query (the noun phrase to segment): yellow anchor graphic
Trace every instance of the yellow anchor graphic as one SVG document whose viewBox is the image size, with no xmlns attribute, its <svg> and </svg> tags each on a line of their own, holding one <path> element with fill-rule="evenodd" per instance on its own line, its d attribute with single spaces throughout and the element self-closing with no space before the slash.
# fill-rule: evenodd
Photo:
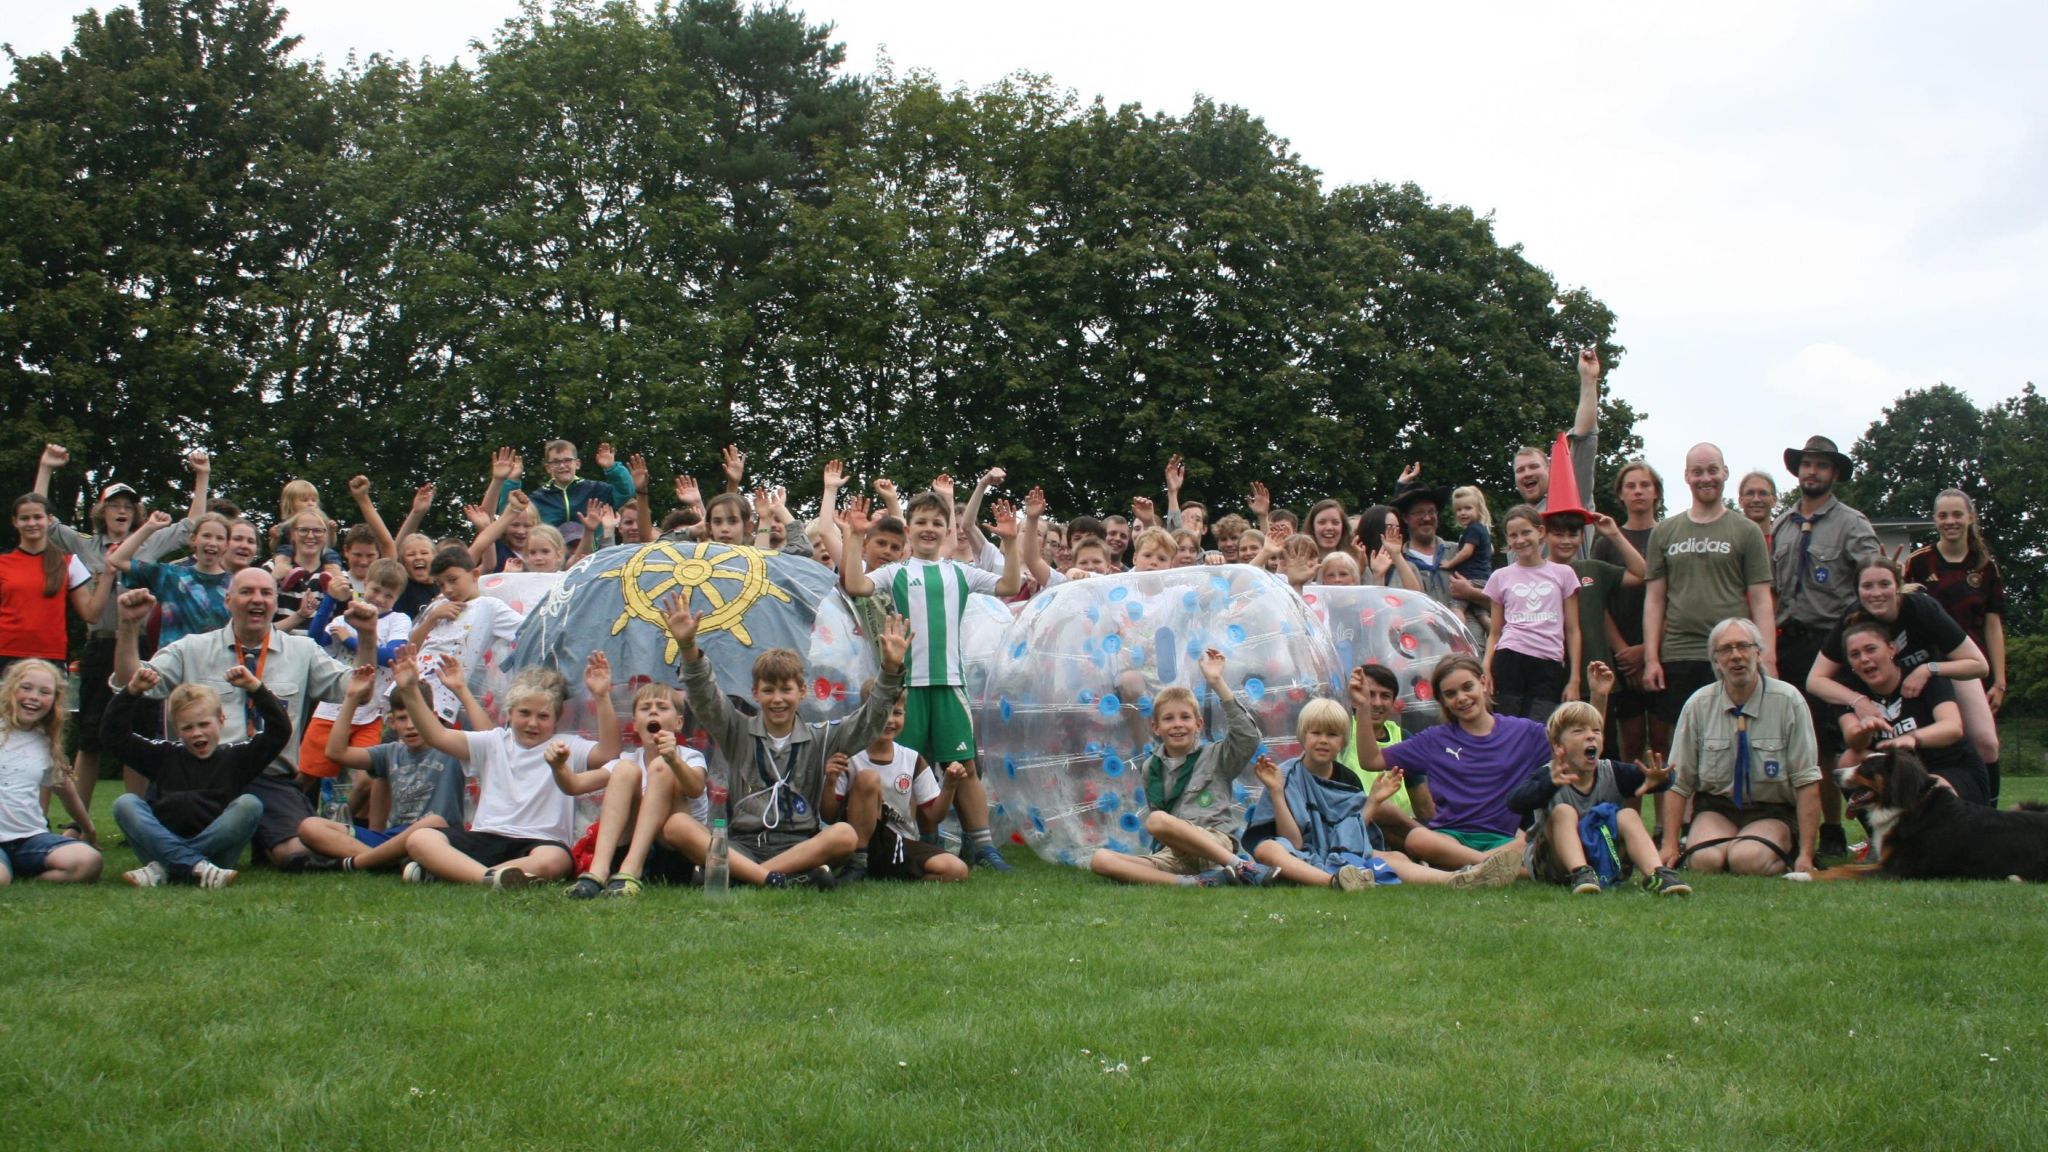
<svg viewBox="0 0 2048 1152">
<path fill-rule="evenodd" d="M 792 598 L 767 577 L 766 553 L 754 548 L 707 542 L 681 545 L 664 540 L 641 546 L 621 567 L 599 573 L 599 579 L 619 579 L 624 608 L 609 632 L 616 637 L 635 617 L 664 630 L 667 624 L 658 604 L 673 590 L 679 590 L 689 603 L 700 595 L 713 609 L 700 625 L 700 632 L 727 631 L 744 646 L 753 644 L 742 618 L 763 594 L 791 604 Z M 664 660 L 673 664 L 680 650 L 672 638 L 666 645 Z M 649 576 L 658 577 L 652 584 L 644 583 Z"/>
</svg>

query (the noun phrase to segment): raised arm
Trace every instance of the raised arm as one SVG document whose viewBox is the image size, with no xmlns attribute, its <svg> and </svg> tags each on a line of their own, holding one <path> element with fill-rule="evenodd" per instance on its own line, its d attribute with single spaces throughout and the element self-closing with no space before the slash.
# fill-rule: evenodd
<svg viewBox="0 0 2048 1152">
<path fill-rule="evenodd" d="M 1020 531 L 1014 508 L 1006 500 L 998 502 L 995 510 L 997 519 L 991 529 L 1003 542 L 1004 565 L 996 589 L 996 595 L 1003 597 L 1015 595 L 1022 585 L 1021 565 L 1017 545 L 1017 537 Z"/>
<path fill-rule="evenodd" d="M 1624 587 L 1636 587 L 1642 585 L 1647 578 L 1647 565 L 1641 554 L 1628 539 L 1617 521 L 1603 513 L 1594 510 L 1591 515 L 1592 522 L 1597 532 L 1613 546 L 1626 573 L 1623 583 Z"/>
<path fill-rule="evenodd" d="M 1255 776 L 1264 789 L 1264 798 L 1273 813 L 1276 833 L 1296 849 L 1303 849 L 1304 841 L 1297 818 L 1292 812 L 1285 793 L 1284 776 L 1279 767 L 1269 756 L 1261 755 L 1252 763 Z"/>
<path fill-rule="evenodd" d="M 68 449 L 55 443 L 46 443 L 40 457 L 32 489 L 33 493 L 47 498 L 51 481 L 55 472 L 69 463 L 70 455 Z"/>
<path fill-rule="evenodd" d="M 495 513 L 503 507 L 509 495 L 508 490 L 517 490 L 519 478 L 523 473 L 523 459 L 510 446 L 502 446 L 493 454 L 489 478 L 479 505 L 486 511 Z"/>
<path fill-rule="evenodd" d="M 1176 529 L 1180 527 L 1180 493 L 1185 481 L 1185 466 L 1182 456 L 1173 453 L 1167 463 L 1164 476 L 1166 499 L 1166 520 L 1168 529 Z"/>
<path fill-rule="evenodd" d="M 1033 487 L 1025 498 L 1025 516 L 1019 539 L 1019 547 L 1026 573 L 1040 590 L 1047 588 L 1050 582 L 1051 570 L 1044 560 L 1040 539 L 1041 523 L 1046 506 L 1045 496 L 1041 488 Z"/>
<path fill-rule="evenodd" d="M 146 541 L 158 532 L 168 528 L 172 522 L 169 514 L 159 509 L 153 512 L 139 525 L 106 557 L 105 566 L 118 572 L 127 572 Z"/>
<path fill-rule="evenodd" d="M 613 446 L 608 442 L 599 442 L 594 454 L 594 462 L 603 480 L 611 490 L 612 498 L 610 503 L 613 508 L 623 508 L 632 500 L 636 492 L 636 482 L 630 470 L 618 460 Z"/>
<path fill-rule="evenodd" d="M 591 699 L 592 707 L 598 721 L 598 740 L 586 759 L 586 768 L 596 768 L 608 765 L 620 755 L 622 744 L 621 726 L 611 698 L 612 676 L 608 659 L 602 650 L 592 650 L 587 658 L 583 678 L 585 688 Z"/>
<path fill-rule="evenodd" d="M 1590 346 L 1581 350 L 1577 363 L 1580 385 L 1579 400 L 1571 433 L 1573 437 L 1586 437 L 1597 430 L 1601 362 L 1596 348 Z"/>
<path fill-rule="evenodd" d="M 407 514 L 395 535 L 396 539 L 401 541 L 420 530 L 426 516 L 431 510 L 436 493 L 435 485 L 428 483 L 418 487 L 413 495 Z"/>
<path fill-rule="evenodd" d="M 874 594 L 875 586 L 865 570 L 863 551 L 865 534 L 871 525 L 867 501 L 856 495 L 837 513 L 843 542 L 843 551 L 839 571 L 842 588 L 849 597 L 867 596 Z"/>
<path fill-rule="evenodd" d="M 461 732 L 447 728 L 433 711 L 422 691 L 415 651 L 408 645 L 392 662 L 394 686 L 404 704 L 408 717 L 426 745 L 466 764 L 470 761 L 471 754 L 468 736 Z"/>
<path fill-rule="evenodd" d="M 349 770 L 367 770 L 370 766 L 369 749 L 351 746 L 351 738 L 355 712 L 369 701 L 374 690 L 376 675 L 375 668 L 357 666 L 351 672 L 343 698 L 338 707 L 338 714 L 329 732 L 324 751 L 328 759 Z"/>
<path fill-rule="evenodd" d="M 963 513 L 969 539 L 978 557 L 990 541 L 982 530 L 978 519 L 985 496 L 994 487 L 1003 484 L 1007 477 L 1004 468 L 996 467 L 988 470 L 978 479 L 968 498 Z"/>
<path fill-rule="evenodd" d="M 376 540 L 379 557 L 391 558 L 397 555 L 396 541 L 375 506 L 371 491 L 371 483 L 366 475 L 356 475 L 350 479 L 348 486 L 351 497 L 364 524 L 370 527 Z"/>
<path fill-rule="evenodd" d="M 210 456 L 204 449 L 195 449 L 186 455 L 185 462 L 192 475 L 192 493 L 188 505 L 187 520 L 196 520 L 208 510 L 210 495 Z"/>
<path fill-rule="evenodd" d="M 721 455 L 722 470 L 725 477 L 725 492 L 736 493 L 741 492 L 741 482 L 744 476 L 746 456 L 733 444 L 727 444 Z"/>
</svg>

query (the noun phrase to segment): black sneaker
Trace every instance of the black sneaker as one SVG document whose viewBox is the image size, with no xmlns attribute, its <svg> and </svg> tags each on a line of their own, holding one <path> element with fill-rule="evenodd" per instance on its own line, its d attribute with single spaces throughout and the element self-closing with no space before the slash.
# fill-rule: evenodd
<svg viewBox="0 0 2048 1152">
<path fill-rule="evenodd" d="M 781 889 L 805 889 L 828 891 L 836 887 L 836 882 L 827 867 L 819 866 L 805 872 L 794 874 L 770 871 L 763 882 L 765 887 Z"/>
<path fill-rule="evenodd" d="M 1652 894 L 1662 896 L 1683 896 L 1693 893 L 1689 884 L 1685 883 L 1677 871 L 1670 868 L 1658 868 L 1655 872 L 1642 877 L 1641 883 L 1645 890 Z"/>
<path fill-rule="evenodd" d="M 568 898 L 575 900 L 585 900 L 594 899 L 602 893 L 605 885 L 589 872 L 579 875 L 574 883 L 567 891 Z"/>
<path fill-rule="evenodd" d="M 847 885 L 863 882 L 867 877 L 868 873 L 866 868 L 860 865 L 848 864 L 837 872 L 834 877 L 838 885 Z"/>
<path fill-rule="evenodd" d="M 1848 855 L 1849 850 L 1844 829 L 1841 824 L 1823 824 L 1820 829 L 1816 855 L 1823 857 L 1840 857 Z"/>
<path fill-rule="evenodd" d="M 307 872 L 332 872 L 344 870 L 344 859 L 331 857 L 316 853 L 312 853 L 305 857 L 301 870 Z"/>
<path fill-rule="evenodd" d="M 1574 894 L 1599 894 L 1602 890 L 1602 885 L 1596 870 L 1589 866 L 1583 865 L 1573 870 L 1569 879 L 1570 888 Z"/>
</svg>

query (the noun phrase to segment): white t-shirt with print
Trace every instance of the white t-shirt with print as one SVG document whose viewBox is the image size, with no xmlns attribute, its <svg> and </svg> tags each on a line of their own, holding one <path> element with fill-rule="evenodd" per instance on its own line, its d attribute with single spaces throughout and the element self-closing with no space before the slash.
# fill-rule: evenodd
<svg viewBox="0 0 2048 1152">
<path fill-rule="evenodd" d="M 8 842 L 47 832 L 48 828 L 41 803 L 40 788 L 57 786 L 62 780 L 61 769 L 52 756 L 49 738 L 40 731 L 0 728 L 0 804 L 0 842 Z"/>
<path fill-rule="evenodd" d="M 917 750 L 898 743 L 890 760 L 878 763 L 865 748 L 850 758 L 851 770 L 838 778 L 834 791 L 842 797 L 848 794 L 853 774 L 860 772 L 877 772 L 881 778 L 884 819 L 898 834 L 915 839 L 920 833 L 915 814 L 917 808 L 937 798 L 941 790 L 935 775 L 928 766 L 921 765 Z"/>
<path fill-rule="evenodd" d="M 470 752 L 464 773 L 479 780 L 479 799 L 471 824 L 472 830 L 514 838 L 554 840 L 567 844 L 573 839 L 575 799 L 561 790 L 544 758 L 546 745 L 560 739 L 570 749 L 570 767 L 582 771 L 596 742 L 573 734 L 559 734 L 531 748 L 521 747 L 509 727 L 467 734 Z"/>
</svg>

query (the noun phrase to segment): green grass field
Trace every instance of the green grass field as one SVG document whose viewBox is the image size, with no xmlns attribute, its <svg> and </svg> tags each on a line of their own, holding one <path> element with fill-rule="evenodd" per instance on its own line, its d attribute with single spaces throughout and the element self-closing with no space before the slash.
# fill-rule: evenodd
<svg viewBox="0 0 2048 1152">
<path fill-rule="evenodd" d="M 715 906 L 693 890 L 653 890 L 636 904 L 572 904 L 555 890 L 504 893 L 365 878 L 249 873 L 230 891 L 129 890 L 117 878 L 133 857 L 116 848 L 96 889 L 19 884 L 0 893 L 7 956 L 0 1013 L 0 1089 L 9 1148 L 1311 1148 L 1392 1145 L 1482 1148 L 2015 1148 L 2036 1146 L 2048 1117 L 2048 925 L 2041 887 L 1989 883 L 1793 885 L 1783 881 L 1708 879 L 1691 899 L 1653 899 L 1632 891 L 1580 897 L 1527 884 L 1492 893 L 1130 890 L 1024 859 L 1016 875 L 942 891 L 873 883 L 833 894 L 746 892 Z M 2048 798 L 2048 779 L 2014 780 L 2007 799 Z"/>
</svg>

